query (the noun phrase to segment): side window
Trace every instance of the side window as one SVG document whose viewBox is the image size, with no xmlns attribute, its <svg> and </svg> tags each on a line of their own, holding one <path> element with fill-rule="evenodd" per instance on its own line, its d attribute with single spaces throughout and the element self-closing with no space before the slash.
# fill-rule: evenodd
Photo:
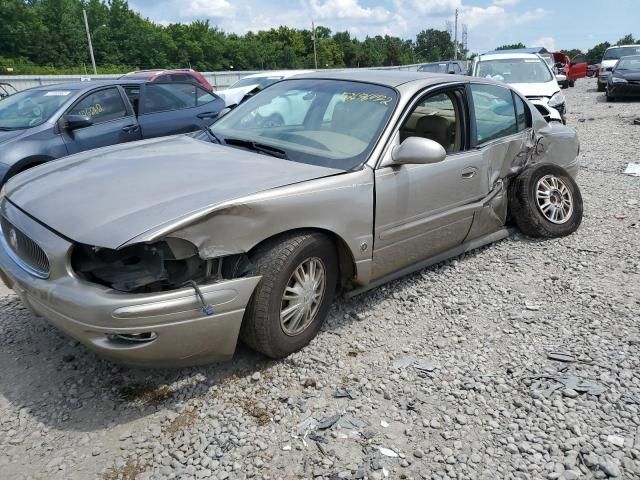
<svg viewBox="0 0 640 480">
<path fill-rule="evenodd" d="M 140 87 L 136 85 L 132 85 L 128 86 L 123 87 L 127 96 L 133 107 L 135 114 L 138 115 L 139 109 Z"/>
<path fill-rule="evenodd" d="M 160 77 L 160 81 L 170 79 L 171 82 L 189 82 L 194 83 L 194 79 L 190 76 L 186 74 L 172 74 L 168 76 L 170 78 L 164 77 Z"/>
<path fill-rule="evenodd" d="M 145 114 L 190 108 L 196 106 L 196 86 L 192 84 L 180 83 L 170 83 L 160 84 L 151 83 L 146 85 L 145 92 L 143 98 L 143 110 Z"/>
<path fill-rule="evenodd" d="M 106 122 L 127 116 L 125 104 L 118 89 L 114 87 L 95 92 L 90 94 L 81 100 L 70 109 L 68 114 L 81 115 L 90 116 L 94 124 Z"/>
<path fill-rule="evenodd" d="M 513 92 L 513 96 L 515 104 L 517 124 L 517 131 L 519 132 L 525 130 L 531 126 L 531 122 L 530 117 L 528 113 L 528 108 L 523 100 L 517 95 Z"/>
<path fill-rule="evenodd" d="M 464 150 L 463 140 L 462 119 L 456 93 L 452 91 L 434 94 L 420 101 L 411 112 L 400 129 L 400 142 L 411 136 L 417 136 L 433 140 L 441 144 L 449 154 Z"/>
<path fill-rule="evenodd" d="M 211 102 L 215 100 L 216 98 L 214 95 L 201 88 L 197 87 L 196 88 L 196 102 L 198 106 L 206 104 Z"/>
<path fill-rule="evenodd" d="M 476 133 L 476 140 L 478 145 L 513 134 L 518 132 L 512 94 L 510 89 L 494 85 L 471 84 L 472 98 L 475 113 Z"/>
</svg>

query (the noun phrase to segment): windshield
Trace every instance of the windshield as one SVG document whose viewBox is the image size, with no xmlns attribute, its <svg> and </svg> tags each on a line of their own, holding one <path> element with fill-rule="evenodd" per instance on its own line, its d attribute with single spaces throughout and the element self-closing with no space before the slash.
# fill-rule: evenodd
<svg viewBox="0 0 640 480">
<path fill-rule="evenodd" d="M 19 92 L 7 97 L 0 101 L 0 129 L 24 129 L 40 125 L 49 119 L 66 100 L 72 95 L 73 91 L 62 90 L 31 90 Z"/>
<path fill-rule="evenodd" d="M 548 54 L 540 54 L 540 57 L 551 67 L 555 66 L 554 65 L 554 59 L 552 55 Z"/>
<path fill-rule="evenodd" d="M 419 67 L 418 71 L 422 72 L 435 73 L 448 73 L 447 65 L 449 65 L 446 63 L 436 63 L 432 64 L 426 64 Z"/>
<path fill-rule="evenodd" d="M 616 60 L 624 56 L 640 54 L 640 45 L 636 46 L 622 47 L 617 47 L 611 48 L 605 51 L 603 58 L 603 60 Z"/>
<path fill-rule="evenodd" d="M 506 59 L 502 59 L 479 61 L 475 76 L 502 81 L 510 84 L 527 83 L 545 83 L 553 80 L 553 77 L 547 65 L 543 60 L 536 58 L 510 58 Z"/>
<path fill-rule="evenodd" d="M 234 88 L 245 87 L 255 85 L 262 89 L 282 79 L 284 76 L 267 76 L 263 77 L 246 77 L 234 83 L 230 88 Z"/>
<path fill-rule="evenodd" d="M 268 147 L 282 152 L 282 158 L 299 162 L 346 170 L 352 169 L 362 164 L 368 157 L 396 105 L 397 95 L 393 89 L 378 85 L 336 80 L 305 80 L 285 80 L 268 88 L 237 107 L 213 125 L 210 130 L 222 143 L 249 148 L 249 142 L 260 148 Z"/>
<path fill-rule="evenodd" d="M 615 68 L 615 70 L 640 70 L 640 56 L 635 56 L 633 57 L 624 57 L 620 59 Z"/>
</svg>

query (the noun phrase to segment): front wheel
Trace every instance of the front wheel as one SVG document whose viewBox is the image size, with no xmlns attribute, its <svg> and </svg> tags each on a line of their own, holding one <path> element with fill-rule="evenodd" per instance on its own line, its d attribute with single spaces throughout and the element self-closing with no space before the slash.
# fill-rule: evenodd
<svg viewBox="0 0 640 480">
<path fill-rule="evenodd" d="M 583 212 L 583 203 L 580 190 L 574 179 L 561 167 L 551 164 L 538 164 L 527 169 L 518 176 L 509 186 L 509 205 L 513 219 L 519 229 L 527 236 L 539 238 L 549 238 L 566 236 L 576 231 L 581 223 Z"/>
<path fill-rule="evenodd" d="M 306 346 L 316 335 L 328 314 L 335 292 L 338 276 L 338 267 L 335 247 L 327 237 L 319 233 L 311 232 L 282 236 L 259 247 L 252 253 L 251 258 L 254 265 L 254 274 L 263 276 L 246 309 L 240 335 L 242 340 L 250 347 L 272 358 L 282 358 Z"/>
<path fill-rule="evenodd" d="M 570 80 L 569 83 L 569 87 L 573 87 L 575 86 L 575 82 L 574 80 Z"/>
</svg>

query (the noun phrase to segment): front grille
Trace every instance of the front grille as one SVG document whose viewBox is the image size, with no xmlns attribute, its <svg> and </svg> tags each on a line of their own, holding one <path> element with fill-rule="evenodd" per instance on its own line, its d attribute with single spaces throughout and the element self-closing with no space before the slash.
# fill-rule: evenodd
<svg viewBox="0 0 640 480">
<path fill-rule="evenodd" d="M 43 278 L 48 278 L 50 270 L 49 261 L 43 249 L 21 231 L 14 226 L 5 218 L 1 216 L 0 221 L 4 242 L 8 248 L 9 252 L 13 256 L 15 261 L 31 274 Z"/>
</svg>

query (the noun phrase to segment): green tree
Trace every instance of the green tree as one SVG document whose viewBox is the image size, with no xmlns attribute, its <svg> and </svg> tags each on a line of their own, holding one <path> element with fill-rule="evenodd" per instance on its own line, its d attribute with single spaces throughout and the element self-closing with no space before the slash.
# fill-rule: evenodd
<svg viewBox="0 0 640 480">
<path fill-rule="evenodd" d="M 418 33 L 416 37 L 415 47 L 416 61 L 435 61 L 452 59 L 454 55 L 454 46 L 451 37 L 447 31 L 432 29 L 428 29 Z"/>
<path fill-rule="evenodd" d="M 519 42 L 518 43 L 512 44 L 507 44 L 496 47 L 496 50 L 510 50 L 528 48 L 523 43 Z"/>
<path fill-rule="evenodd" d="M 572 58 L 576 56 L 576 55 L 580 55 L 584 53 L 579 49 L 570 49 L 568 50 L 561 50 L 561 53 L 563 53 L 569 57 L 570 58 Z"/>
<path fill-rule="evenodd" d="M 612 45 L 606 41 L 596 45 L 585 53 L 586 56 L 589 63 L 592 64 L 600 63 L 602 59 L 604 52 Z"/>
<path fill-rule="evenodd" d="M 632 45 L 637 43 L 632 34 L 627 34 L 616 42 L 616 45 Z"/>
</svg>

